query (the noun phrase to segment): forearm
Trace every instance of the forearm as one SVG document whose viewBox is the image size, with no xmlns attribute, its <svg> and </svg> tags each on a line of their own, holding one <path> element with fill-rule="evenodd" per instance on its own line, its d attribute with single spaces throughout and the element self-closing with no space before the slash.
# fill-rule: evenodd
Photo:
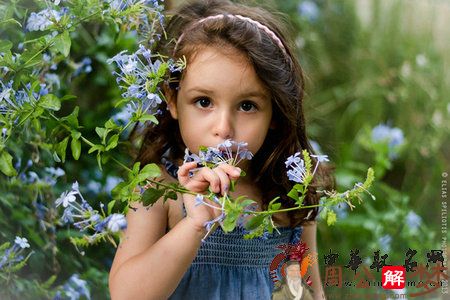
<svg viewBox="0 0 450 300">
<path fill-rule="evenodd" d="M 205 233 L 203 229 L 197 228 L 193 225 L 188 218 L 184 218 L 171 230 L 148 249 L 140 254 L 131 258 L 120 266 L 110 279 L 110 290 L 112 299 L 167 299 L 175 290 L 184 274 L 196 256 L 203 237 Z"/>
<path fill-rule="evenodd" d="M 318 264 L 319 263 L 317 263 L 312 266 L 311 279 L 313 283 L 312 286 L 314 293 L 314 300 L 322 300 L 326 299 L 325 294 L 321 280 Z"/>
</svg>

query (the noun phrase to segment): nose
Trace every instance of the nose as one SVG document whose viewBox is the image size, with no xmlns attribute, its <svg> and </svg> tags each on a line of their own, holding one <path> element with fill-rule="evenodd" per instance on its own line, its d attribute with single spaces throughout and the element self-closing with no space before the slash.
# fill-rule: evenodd
<svg viewBox="0 0 450 300">
<path fill-rule="evenodd" d="M 217 119 L 214 122 L 214 136 L 218 137 L 224 140 L 227 139 L 233 139 L 234 135 L 233 117 L 231 113 L 227 111 L 220 111 L 216 116 Z"/>
</svg>

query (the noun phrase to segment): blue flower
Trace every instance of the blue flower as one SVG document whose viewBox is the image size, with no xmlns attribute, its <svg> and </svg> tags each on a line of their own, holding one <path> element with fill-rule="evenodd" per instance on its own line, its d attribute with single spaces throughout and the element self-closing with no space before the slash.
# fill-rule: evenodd
<svg viewBox="0 0 450 300">
<path fill-rule="evenodd" d="M 71 192 L 66 191 L 62 193 L 59 198 L 55 201 L 56 207 L 60 206 L 62 203 L 63 207 L 68 207 L 70 203 L 76 201 L 76 196 L 74 195 L 78 194 L 74 191 L 69 191 Z"/>
<path fill-rule="evenodd" d="M 312 1 L 306 0 L 307 1 L 302 1 L 298 6 L 298 13 L 303 17 L 310 21 L 316 21 L 319 16 L 320 12 L 319 8 L 316 3 Z"/>
<path fill-rule="evenodd" d="M 48 184 L 52 186 L 56 184 L 57 178 L 61 177 L 65 175 L 65 171 L 63 169 L 59 168 L 50 167 L 46 167 L 45 170 L 48 174 L 48 176 L 45 176 L 45 177 L 44 181 L 48 183 Z"/>
<path fill-rule="evenodd" d="M 306 177 L 306 170 L 304 162 L 304 160 L 299 157 L 300 153 L 301 152 L 298 152 L 293 155 L 289 157 L 288 158 L 285 163 L 287 169 L 288 169 L 287 173 L 289 180 L 299 183 L 303 183 L 305 181 Z"/>
<path fill-rule="evenodd" d="M 199 194 L 197 194 L 197 196 L 195 198 L 195 206 L 196 206 L 200 205 L 204 203 L 203 199 L 203 195 Z"/>
<path fill-rule="evenodd" d="M 406 223 L 411 231 L 415 233 L 420 226 L 422 222 L 422 218 L 413 211 L 409 211 L 409 212 L 406 217 Z"/>
<path fill-rule="evenodd" d="M 254 156 L 247 148 L 248 144 L 245 142 L 238 142 L 227 139 L 223 142 L 217 145 L 217 147 L 209 147 L 205 149 L 200 149 L 198 155 L 190 153 L 189 149 L 185 149 L 184 162 L 190 162 L 195 161 L 205 166 L 214 166 L 221 163 L 227 163 L 236 166 L 244 159 L 250 159 Z"/>
<path fill-rule="evenodd" d="M 217 222 L 221 224 L 225 218 L 226 216 L 224 212 L 221 212 L 223 213 L 216 218 L 210 221 L 207 221 L 203 224 L 208 233 L 209 232 L 214 224 L 215 223 Z"/>
<path fill-rule="evenodd" d="M 313 157 L 317 159 L 317 162 L 321 163 L 322 162 L 329 162 L 328 156 L 326 155 L 311 155 L 311 157 Z"/>
<path fill-rule="evenodd" d="M 383 236 L 379 239 L 379 242 L 380 246 L 383 251 L 388 252 L 390 249 L 392 239 L 391 235 L 387 234 Z"/>
<path fill-rule="evenodd" d="M 300 163 L 301 159 L 299 156 L 300 154 L 300 152 L 298 152 L 293 155 L 289 156 L 286 161 L 285 164 L 287 168 L 294 164 L 296 164 Z"/>
<path fill-rule="evenodd" d="M 52 25 L 60 20 L 62 15 L 61 13 L 55 10 L 47 8 L 37 13 L 33 12 L 30 15 L 27 21 L 26 29 L 29 31 L 44 31 L 46 30 Z"/>
<path fill-rule="evenodd" d="M 398 149 L 404 142 L 404 138 L 403 131 L 398 127 L 393 128 L 383 124 L 380 124 L 372 129 L 372 141 L 375 143 L 387 143 L 389 151 L 389 158 L 394 159 L 396 158 L 398 153 Z"/>
<path fill-rule="evenodd" d="M 62 289 L 58 291 L 53 299 L 66 299 L 77 300 L 81 298 L 81 297 L 85 297 L 86 299 L 90 299 L 90 292 L 87 286 L 87 282 L 84 280 L 79 278 L 79 274 L 73 274 L 60 289 Z"/>
<path fill-rule="evenodd" d="M 345 219 L 348 215 L 348 205 L 346 205 L 343 203 L 340 204 L 334 207 L 334 210 L 339 219 Z"/>
<path fill-rule="evenodd" d="M 76 64 L 77 67 L 73 74 L 74 77 L 78 76 L 83 73 L 90 73 L 92 70 L 92 65 L 91 67 L 92 61 L 89 57 L 86 57 L 82 59 L 81 62 Z"/>
<path fill-rule="evenodd" d="M 12 112 L 18 108 L 13 102 L 12 103 L 11 97 L 15 92 L 12 88 L 12 81 L 9 82 L 5 84 L 0 80 L 0 113 L 5 114 Z"/>
<path fill-rule="evenodd" d="M 101 183 L 96 181 L 92 181 L 92 180 L 88 182 L 87 186 L 86 186 L 89 191 L 95 194 L 98 194 L 100 191 L 102 187 Z"/>
<path fill-rule="evenodd" d="M 104 186 L 104 192 L 108 194 L 111 194 L 111 192 L 119 183 L 123 181 L 120 177 L 113 176 L 109 176 L 106 178 L 106 182 Z"/>
<path fill-rule="evenodd" d="M 5 267 L 13 267 L 14 264 L 23 261 L 24 257 L 25 256 L 21 255 L 23 253 L 24 249 L 31 247 L 30 246 L 27 239 L 22 237 L 16 236 L 14 243 L 11 247 L 5 249 L 3 254 L 0 258 L 0 270 L 1 270 Z"/>
<path fill-rule="evenodd" d="M 322 154 L 322 150 L 320 145 L 315 141 L 314 140 L 310 140 L 310 144 L 314 153 Z"/>
<path fill-rule="evenodd" d="M 25 238 L 21 238 L 23 237 L 16 236 L 15 240 L 15 244 L 17 244 L 20 248 L 25 249 L 25 248 L 29 248 L 30 246 L 27 239 Z"/>
<path fill-rule="evenodd" d="M 128 113 L 132 113 L 138 110 L 155 115 L 158 105 L 162 103 L 162 99 L 156 91 L 154 91 L 152 87 L 158 83 L 156 78 L 160 78 L 160 69 L 163 65 L 160 60 L 152 62 L 151 57 L 151 52 L 141 45 L 135 53 L 128 55 L 124 50 L 106 61 L 109 63 L 115 63 L 121 71 L 112 73 L 116 76 L 117 82 L 121 88 L 127 90 L 122 95 L 123 98 L 131 100 L 131 101 L 127 106 Z M 145 60 L 142 60 L 142 55 Z"/>
<path fill-rule="evenodd" d="M 127 226 L 127 222 L 124 215 L 122 214 L 115 213 L 110 216 L 107 226 L 108 230 L 109 230 L 112 232 L 117 232 L 126 228 Z"/>
</svg>

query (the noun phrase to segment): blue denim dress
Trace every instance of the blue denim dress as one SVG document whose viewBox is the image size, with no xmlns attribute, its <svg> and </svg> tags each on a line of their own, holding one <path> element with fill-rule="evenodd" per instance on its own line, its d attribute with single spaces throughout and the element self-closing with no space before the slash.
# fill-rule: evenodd
<svg viewBox="0 0 450 300">
<path fill-rule="evenodd" d="M 300 238 L 302 227 L 290 228 L 278 228 L 281 234 L 275 232 L 266 238 L 259 238 L 244 240 L 245 228 L 237 227 L 232 233 L 225 233 L 220 227 L 202 243 L 195 259 L 184 275 L 176 289 L 169 299 L 242 299 L 271 299 L 274 285 L 270 276 L 270 265 L 272 261 L 281 251 L 277 246 L 288 243 L 297 243 Z"/>
<path fill-rule="evenodd" d="M 174 300 L 181 299 L 185 300 L 218 299 L 271 299 L 274 284 L 270 276 L 270 265 L 277 254 L 282 252 L 277 246 L 289 243 L 298 243 L 302 232 L 301 226 L 295 228 L 283 227 L 278 228 L 280 235 L 275 231 L 271 234 L 259 238 L 244 240 L 243 236 L 246 232 L 242 225 L 238 225 L 235 230 L 226 234 L 220 227 L 202 242 L 196 257 L 184 275 L 176 289 L 169 299 Z M 162 160 L 169 174 L 176 178 L 177 168 L 166 160 Z"/>
</svg>

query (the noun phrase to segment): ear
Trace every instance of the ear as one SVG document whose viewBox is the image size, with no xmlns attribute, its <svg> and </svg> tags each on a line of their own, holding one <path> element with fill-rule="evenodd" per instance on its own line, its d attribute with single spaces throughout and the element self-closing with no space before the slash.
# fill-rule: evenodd
<svg viewBox="0 0 450 300">
<path fill-rule="evenodd" d="M 163 87 L 163 91 L 167 102 L 167 106 L 169 110 L 172 117 L 172 118 L 177 119 L 178 119 L 177 104 L 177 97 L 176 92 L 172 89 L 169 88 L 168 85 L 164 84 Z"/>
</svg>

